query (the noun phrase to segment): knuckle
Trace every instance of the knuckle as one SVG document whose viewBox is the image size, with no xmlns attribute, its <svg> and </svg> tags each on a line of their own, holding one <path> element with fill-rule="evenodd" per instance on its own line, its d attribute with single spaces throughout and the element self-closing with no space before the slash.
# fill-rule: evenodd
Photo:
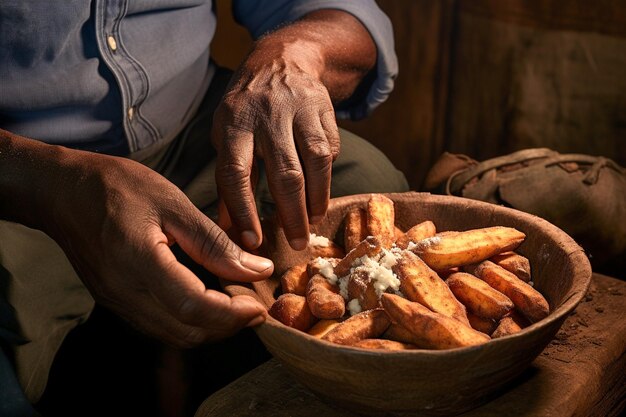
<svg viewBox="0 0 626 417">
<path fill-rule="evenodd" d="M 277 175 L 278 180 L 281 186 L 279 187 L 277 191 L 279 195 L 291 195 L 295 192 L 302 191 L 304 188 L 304 175 L 302 171 L 298 169 L 292 168 L 286 168 L 278 170 Z"/>
<path fill-rule="evenodd" d="M 250 176 L 251 171 L 249 167 L 239 162 L 231 162 L 220 164 L 216 169 L 216 180 L 219 186 L 240 188 L 247 185 L 247 181 Z"/>
<path fill-rule="evenodd" d="M 238 101 L 235 94 L 231 93 L 225 95 L 220 103 L 217 108 L 214 117 L 220 117 L 229 116 L 235 113 L 236 111 Z"/>
<path fill-rule="evenodd" d="M 251 104 L 249 100 L 242 99 L 238 93 L 231 93 L 226 95 L 215 111 L 213 118 L 213 122 L 216 127 L 222 130 L 222 133 L 228 134 L 230 129 L 234 127 L 248 131 L 254 126 L 256 119 L 255 105 Z"/>
<path fill-rule="evenodd" d="M 237 95 L 231 92 L 223 96 L 223 97 L 216 109 L 213 116 L 214 120 L 228 120 L 232 119 L 237 112 L 241 109 L 241 100 L 239 100 Z"/>
<path fill-rule="evenodd" d="M 333 157 L 330 147 L 327 142 L 313 144 L 309 144 L 306 154 L 305 163 L 308 163 L 313 169 L 320 170 L 324 170 L 329 168 L 332 163 Z"/>
<path fill-rule="evenodd" d="M 241 256 L 241 252 L 237 246 L 232 242 L 224 230 L 223 230 L 215 224 L 211 222 L 197 239 L 199 244 L 200 252 L 204 266 L 208 268 L 212 264 L 216 262 L 222 262 L 227 259 L 236 260 Z"/>
<path fill-rule="evenodd" d="M 303 133 L 304 139 L 304 143 L 307 149 L 312 152 L 317 150 L 315 148 L 324 148 L 328 143 L 327 139 L 322 131 L 316 131 L 312 130 L 306 131 L 306 129 Z"/>
<path fill-rule="evenodd" d="M 202 241 L 200 245 L 201 253 L 205 259 L 218 259 L 224 256 L 226 252 L 228 252 L 230 240 L 227 237 L 225 232 L 214 224 L 209 226 L 208 234 L 207 232 L 201 237 Z"/>
</svg>

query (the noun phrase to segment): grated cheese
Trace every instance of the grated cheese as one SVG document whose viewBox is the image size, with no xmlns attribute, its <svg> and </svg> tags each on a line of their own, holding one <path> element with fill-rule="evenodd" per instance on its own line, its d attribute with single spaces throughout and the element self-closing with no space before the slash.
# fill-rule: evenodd
<svg viewBox="0 0 626 417">
<path fill-rule="evenodd" d="M 423 239 L 417 242 L 412 242 L 414 241 L 409 242 L 408 247 L 407 245 L 407 250 L 414 251 L 415 249 L 422 250 L 427 248 L 431 246 L 439 244 L 441 241 L 441 237 L 437 236 L 434 236 L 429 238 Z"/>
<path fill-rule="evenodd" d="M 348 308 L 351 316 L 359 313 L 362 311 L 362 308 L 358 300 L 359 299 L 351 299 L 348 304 Z"/>
<path fill-rule="evenodd" d="M 318 257 L 315 261 L 317 262 L 320 268 L 319 269 L 320 274 L 326 278 L 331 284 L 336 284 L 338 279 L 337 275 L 334 272 L 334 268 L 331 262 L 324 258 Z"/>
<path fill-rule="evenodd" d="M 349 275 L 348 275 L 338 279 L 338 284 L 340 291 L 340 295 L 346 300 L 348 300 L 348 289 Z"/>
<path fill-rule="evenodd" d="M 394 253 L 393 249 L 392 251 L 384 249 L 383 248 L 382 254 L 379 261 L 380 265 L 388 269 L 391 269 L 397 262 L 399 256 L 399 252 Z"/>
<path fill-rule="evenodd" d="M 328 238 L 323 236 L 319 236 L 313 233 L 311 233 L 309 237 L 309 244 L 310 246 L 321 247 L 328 247 L 330 246 L 330 242 Z"/>
<path fill-rule="evenodd" d="M 351 273 L 357 270 L 366 272 L 379 298 L 389 288 L 395 291 L 399 289 L 400 281 L 390 267 L 396 264 L 396 256 L 391 251 L 383 251 L 382 255 L 372 258 L 368 257 L 367 255 L 360 258 L 355 262 L 356 266 L 351 269 Z"/>
</svg>

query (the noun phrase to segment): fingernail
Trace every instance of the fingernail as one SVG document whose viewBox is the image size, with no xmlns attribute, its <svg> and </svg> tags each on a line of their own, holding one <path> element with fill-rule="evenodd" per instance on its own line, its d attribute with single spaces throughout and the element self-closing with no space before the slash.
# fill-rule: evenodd
<svg viewBox="0 0 626 417">
<path fill-rule="evenodd" d="M 295 250 L 304 250 L 308 245 L 308 239 L 298 238 L 294 238 L 296 239 L 291 239 L 289 242 L 290 246 Z"/>
<path fill-rule="evenodd" d="M 265 321 L 265 316 L 261 315 L 256 317 L 249 322 L 247 323 L 245 327 L 253 327 L 257 326 L 261 324 Z"/>
<path fill-rule="evenodd" d="M 254 249 L 256 249 L 259 245 L 260 243 L 257 235 L 255 232 L 248 230 L 241 232 L 241 236 L 242 242 L 247 248 Z"/>
<path fill-rule="evenodd" d="M 258 273 L 261 273 L 269 269 L 273 268 L 273 264 L 271 260 L 261 257 L 250 254 L 244 251 L 241 256 L 241 264 L 246 268 Z"/>
</svg>

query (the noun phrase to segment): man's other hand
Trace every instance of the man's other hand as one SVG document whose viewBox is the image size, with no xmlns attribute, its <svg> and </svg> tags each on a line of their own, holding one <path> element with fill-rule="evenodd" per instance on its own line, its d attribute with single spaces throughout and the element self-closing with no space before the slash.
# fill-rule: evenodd
<svg viewBox="0 0 626 417">
<path fill-rule="evenodd" d="M 236 281 L 255 281 L 267 278 L 273 271 L 272 261 L 242 251 L 220 228 L 198 210 L 177 187 L 155 172 L 131 160 L 76 151 L 66 151 L 63 168 L 56 173 L 65 179 L 56 191 L 52 223 L 44 228 L 60 245 L 97 302 L 109 308 L 146 333 L 177 347 L 188 347 L 229 336 L 243 327 L 259 324 L 266 318 L 266 309 L 251 297 L 243 296 L 230 297 L 223 293 L 206 288 L 202 281 L 175 258 L 169 246 L 176 243 L 196 262 L 219 277 Z"/>
</svg>

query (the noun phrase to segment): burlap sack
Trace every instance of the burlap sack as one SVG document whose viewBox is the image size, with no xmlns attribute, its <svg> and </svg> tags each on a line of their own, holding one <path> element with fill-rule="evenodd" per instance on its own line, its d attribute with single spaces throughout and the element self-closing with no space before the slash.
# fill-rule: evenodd
<svg viewBox="0 0 626 417">
<path fill-rule="evenodd" d="M 626 170 L 610 159 L 580 154 L 562 154 L 546 148 L 523 150 L 504 156 L 478 162 L 464 155 L 444 153 L 429 171 L 424 186 L 429 191 L 461 196 L 507 206 L 540 216 L 561 228 L 571 236 L 586 250 L 596 271 L 610 272 L 614 276 L 624 277 L 626 250 Z"/>
</svg>

